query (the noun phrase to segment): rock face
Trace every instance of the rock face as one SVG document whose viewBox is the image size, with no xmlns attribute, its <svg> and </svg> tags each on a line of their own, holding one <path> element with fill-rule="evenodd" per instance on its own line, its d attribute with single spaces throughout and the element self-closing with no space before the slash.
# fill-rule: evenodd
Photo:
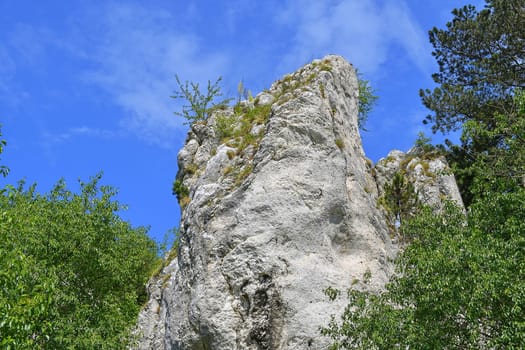
<svg viewBox="0 0 525 350">
<path fill-rule="evenodd" d="M 462 199 L 455 179 L 444 157 L 439 155 L 413 148 L 407 153 L 397 150 L 391 151 L 386 158 L 382 158 L 375 166 L 376 174 L 376 179 L 381 196 L 384 192 L 383 187 L 390 181 L 396 172 L 403 173 L 414 186 L 420 200 L 423 204 L 428 205 L 434 208 L 438 211 L 442 210 L 444 200 L 451 200 L 461 207 L 463 207 Z"/>
<path fill-rule="evenodd" d="M 319 327 L 328 324 L 331 315 L 342 312 L 345 300 L 330 302 L 322 291 L 328 287 L 345 290 L 351 287 L 380 289 L 389 278 L 396 249 L 392 243 L 384 216 L 377 204 L 379 190 L 399 165 L 388 162 L 374 170 L 364 154 L 357 126 L 358 83 L 353 67 L 339 56 L 327 56 L 308 65 L 276 82 L 252 101 L 243 101 L 234 108 L 214 112 L 206 122 L 193 125 L 184 147 L 179 154 L 179 170 L 175 187 L 183 208 L 178 256 L 149 284 L 150 300 L 139 317 L 139 349 L 221 350 L 324 349 L 330 342 L 319 334 Z M 434 191 L 429 191 L 429 202 L 440 199 Z M 437 192 L 460 197 L 457 193 L 442 192 L 440 188 Z M 428 171 L 440 171 L 440 164 Z M 453 186 L 443 185 L 447 190 L 454 191 Z"/>
</svg>

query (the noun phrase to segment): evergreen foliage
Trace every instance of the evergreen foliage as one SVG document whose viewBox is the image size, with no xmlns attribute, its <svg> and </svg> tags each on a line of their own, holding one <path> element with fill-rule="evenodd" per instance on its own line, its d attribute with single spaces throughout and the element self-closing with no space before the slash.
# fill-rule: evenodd
<svg viewBox="0 0 525 350">
<path fill-rule="evenodd" d="M 525 2 L 521 0 L 487 0 L 485 9 L 478 12 L 472 4 L 452 11 L 454 19 L 447 24 L 447 29 L 433 28 L 430 32 L 430 41 L 434 48 L 433 54 L 439 65 L 439 72 L 431 76 L 439 86 L 432 90 L 421 90 L 422 102 L 435 114 L 428 116 L 427 121 L 433 124 L 433 131 L 448 131 L 460 128 L 463 122 L 472 119 L 490 124 L 495 112 L 503 113 L 511 100 L 512 95 L 516 88 L 525 88 L 525 18 Z"/>
<path fill-rule="evenodd" d="M 419 202 L 417 193 L 412 183 L 400 172 L 396 172 L 393 176 L 392 181 L 384 185 L 384 195 L 379 199 L 380 203 L 386 210 L 390 217 L 390 226 L 396 226 L 401 225 L 405 220 L 415 215 L 419 206 Z"/>
<path fill-rule="evenodd" d="M 447 158 L 456 175 L 464 203 L 469 206 L 478 191 L 475 178 L 479 172 L 479 162 L 496 160 L 505 146 L 504 138 L 508 140 L 510 120 L 522 126 L 523 114 L 516 108 L 523 99 L 521 91 L 525 86 L 525 30 L 525 2 L 521 0 L 487 0 L 485 9 L 478 11 L 470 5 L 453 11 L 454 19 L 448 23 L 446 29 L 433 28 L 430 32 L 430 40 L 435 49 L 433 53 L 439 65 L 439 72 L 433 75 L 433 79 L 439 85 L 433 91 L 427 90 L 420 91 L 423 102 L 434 114 L 427 117 L 426 122 L 432 124 L 433 131 L 445 132 L 462 129 L 463 133 L 460 146 L 447 141 Z M 518 134 L 515 128 L 513 138 Z"/>
<path fill-rule="evenodd" d="M 475 176 L 472 180 L 471 193 L 475 196 L 483 196 L 486 190 L 501 192 L 511 191 L 521 186 L 525 186 L 525 92 L 519 89 L 513 99 L 513 103 L 504 114 L 498 113 L 494 115 L 494 127 L 488 127 L 485 122 L 470 120 L 464 124 L 463 143 L 467 145 L 478 143 L 481 139 L 493 145 L 485 151 L 474 155 L 474 160 L 469 168 Z"/>
</svg>

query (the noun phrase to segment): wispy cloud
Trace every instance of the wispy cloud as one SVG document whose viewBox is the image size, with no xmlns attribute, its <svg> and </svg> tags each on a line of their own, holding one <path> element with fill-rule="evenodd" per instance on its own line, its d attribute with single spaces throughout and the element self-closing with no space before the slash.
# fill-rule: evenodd
<svg viewBox="0 0 525 350">
<path fill-rule="evenodd" d="M 106 6 L 88 19 L 95 22 L 91 33 L 86 33 L 90 49 L 84 52 L 86 58 L 96 64 L 82 76 L 86 81 L 105 90 L 127 114 L 121 122 L 122 127 L 153 143 L 169 147 L 175 139 L 175 135 L 181 135 L 182 121 L 172 114 L 179 106 L 169 98 L 175 87 L 174 73 L 184 74 L 181 78 L 202 82 L 223 74 L 232 69 L 231 64 L 237 50 L 234 46 L 221 46 L 221 52 L 213 52 L 213 43 L 205 42 L 191 28 L 173 24 L 181 22 L 181 16 L 174 13 L 135 4 L 113 4 Z M 420 28 L 404 1 L 385 0 L 381 1 L 333 0 L 324 1 L 310 0 L 291 0 L 278 6 L 273 15 L 278 24 L 278 31 L 269 28 L 272 22 L 257 24 L 277 39 L 285 35 L 290 45 L 275 57 L 265 56 L 265 60 L 280 62 L 282 67 L 293 69 L 311 59 L 330 53 L 342 54 L 366 74 L 380 74 L 385 64 L 402 56 L 426 75 L 430 74 L 428 68 L 432 63 L 426 32 Z M 249 5 L 226 11 L 225 25 L 229 31 L 235 30 L 235 18 L 242 18 L 244 12 L 253 10 Z M 261 56 L 270 54 L 263 48 L 255 48 Z M 187 6 L 188 11 L 194 11 L 192 6 Z"/>
<path fill-rule="evenodd" d="M 272 0 L 260 12 L 268 21 L 257 20 L 252 13 L 258 9 L 252 4 L 236 0 L 221 6 L 223 16 L 219 22 L 213 13 L 202 14 L 203 5 L 198 2 L 188 2 L 183 5 L 169 5 L 164 9 L 134 1 L 108 2 L 90 5 L 70 16 L 66 33 L 55 33 L 23 27 L 18 28 L 10 48 L 0 45 L 0 93 L 10 91 L 11 76 L 19 63 L 14 61 L 8 53 L 11 48 L 24 52 L 24 60 L 30 62 L 42 55 L 42 46 L 29 47 L 35 42 L 35 33 L 43 33 L 46 43 L 85 62 L 79 77 L 87 84 L 103 91 L 124 113 L 119 117 L 120 127 L 152 143 L 169 147 L 182 136 L 182 121 L 172 114 L 181 105 L 169 98 L 176 86 L 174 76 L 177 72 L 182 78 L 202 83 L 221 75 L 235 79 L 247 77 L 253 80 L 273 75 L 272 80 L 285 71 L 292 70 L 312 59 L 330 53 L 342 54 L 366 74 L 380 74 L 387 63 L 407 56 L 411 65 L 424 72 L 432 61 L 425 33 L 414 19 L 405 1 L 387 0 L 364 1 L 358 0 L 287 0 L 283 2 Z M 222 29 L 230 35 L 224 43 L 210 42 L 201 26 L 206 20 L 215 21 L 214 32 Z M 192 23 L 196 21 L 201 24 L 198 29 Z M 240 34 L 250 34 L 250 41 Z M 249 24 L 240 19 L 251 18 Z"/>
<path fill-rule="evenodd" d="M 174 77 L 175 73 L 183 74 L 182 79 L 197 81 L 205 81 L 211 77 L 220 75 L 228 60 L 225 54 L 204 53 L 199 44 L 199 37 L 173 29 L 177 19 L 170 13 L 130 4 L 112 4 L 99 11 L 104 14 L 101 18 L 88 18 L 96 22 L 95 31 L 86 34 L 90 45 L 90 50 L 85 52 L 85 46 L 78 48 L 85 58 L 94 63 L 93 68 L 84 72 L 83 79 L 101 88 L 111 95 L 116 103 L 127 113 L 121 123 L 122 127 L 133 132 L 149 142 L 169 147 L 175 139 L 174 135 L 182 129 L 182 122 L 172 114 L 177 105 L 169 98 L 176 86 Z"/>
<path fill-rule="evenodd" d="M 0 38 L 0 100 L 12 107 L 18 108 L 24 99 L 28 97 L 28 93 L 23 89 L 18 81 L 21 70 L 36 69 L 44 54 L 44 47 L 49 38 L 48 33 L 40 28 L 25 24 L 18 24 L 3 34 Z"/>
<path fill-rule="evenodd" d="M 122 130 L 113 130 L 89 127 L 88 126 L 72 127 L 60 132 L 51 131 L 42 125 L 41 124 L 40 137 L 41 137 L 38 142 L 47 160 L 51 164 L 56 164 L 56 150 L 69 144 L 78 141 L 78 138 L 104 140 L 109 140 L 113 141 L 122 138 L 126 136 L 126 131 Z"/>
<path fill-rule="evenodd" d="M 33 67 L 40 64 L 45 55 L 46 47 L 52 42 L 53 34 L 48 29 L 28 24 L 17 24 L 10 33 L 8 41 L 11 48 L 16 53 L 17 61 L 29 66 Z"/>
<path fill-rule="evenodd" d="M 13 78 L 13 75 L 16 69 L 16 65 L 10 54 L 8 49 L 0 43 L 0 98 L 7 100 L 11 100 L 6 96 L 10 91 L 10 84 Z"/>
<path fill-rule="evenodd" d="M 42 142 L 47 146 L 54 146 L 58 145 L 63 144 L 77 137 L 85 137 L 103 139 L 109 140 L 121 137 L 125 134 L 120 131 L 116 131 L 89 127 L 85 126 L 79 127 L 74 127 L 62 132 L 58 133 L 52 133 L 48 131 L 42 132 L 43 138 Z"/>
<path fill-rule="evenodd" d="M 431 62 L 427 40 L 426 32 L 422 30 L 412 16 L 406 2 L 397 0 L 371 1 L 341 0 L 333 1 L 298 0 L 288 2 L 283 13 L 280 17 L 280 21 L 286 23 L 295 23 L 294 45 L 287 57 L 287 61 L 293 61 L 300 57 L 308 57 L 322 54 L 335 53 L 342 54 L 363 71 L 370 74 L 375 74 L 389 60 L 395 60 L 395 48 L 401 48 L 416 67 L 426 73 Z"/>
</svg>

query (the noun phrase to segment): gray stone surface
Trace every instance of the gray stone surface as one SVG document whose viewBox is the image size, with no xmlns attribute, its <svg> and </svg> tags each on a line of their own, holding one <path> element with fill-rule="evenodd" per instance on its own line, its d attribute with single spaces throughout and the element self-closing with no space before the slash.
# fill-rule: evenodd
<svg viewBox="0 0 525 350">
<path fill-rule="evenodd" d="M 379 194 L 383 194 L 384 185 L 392 179 L 393 175 L 397 172 L 402 172 L 414 186 L 418 194 L 419 199 L 422 204 L 431 206 L 438 211 L 441 210 L 445 200 L 453 200 L 458 206 L 463 207 L 463 204 L 456 181 L 446 161 L 443 156 L 429 154 L 423 155 L 415 149 L 413 149 L 406 153 L 396 150 L 391 151 L 386 158 L 382 158 L 375 166 L 376 180 L 378 184 Z"/>
<path fill-rule="evenodd" d="M 275 98 L 272 94 L 264 92 L 263 92 L 259 94 L 258 94 L 255 99 L 255 104 L 258 105 L 268 105 L 272 104 L 275 100 Z"/>
<path fill-rule="evenodd" d="M 341 313 L 346 301 L 329 302 L 323 291 L 327 286 L 345 290 L 351 287 L 378 289 L 384 285 L 392 272 L 392 263 L 396 250 L 390 239 L 386 222 L 377 204 L 378 188 L 371 163 L 364 155 L 357 125 L 358 84 L 354 68 L 339 56 L 327 56 L 274 83 L 270 89 L 257 97 L 254 106 L 271 106 L 271 115 L 265 123 L 253 125 L 249 133 L 261 139 L 242 150 L 232 141 L 219 140 L 214 129 L 218 119 L 233 112 L 225 111 L 212 115 L 207 122 L 192 127 L 185 146 L 179 154 L 179 171 L 177 178 L 190 190 L 189 203 L 183 208 L 178 256 L 149 285 L 151 299 L 139 317 L 139 349 L 221 350 L 308 349 L 325 349 L 330 342 L 319 334 L 319 327 L 328 324 L 331 315 Z M 395 172 L 396 164 L 388 162 L 376 169 L 379 181 L 387 181 L 388 174 Z M 444 176 L 439 192 L 455 191 Z M 372 278 L 367 285 L 362 282 L 369 272 Z M 440 172 L 441 166 L 438 162 L 431 166 Z"/>
</svg>

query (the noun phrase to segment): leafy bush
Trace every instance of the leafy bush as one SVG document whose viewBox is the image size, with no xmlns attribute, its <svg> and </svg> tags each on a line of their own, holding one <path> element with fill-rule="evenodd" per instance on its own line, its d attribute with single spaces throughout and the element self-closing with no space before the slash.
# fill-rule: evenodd
<svg viewBox="0 0 525 350">
<path fill-rule="evenodd" d="M 179 202 L 183 200 L 183 198 L 188 197 L 189 195 L 189 189 L 185 186 L 183 184 L 181 180 L 175 180 L 174 184 L 173 185 L 173 194 L 176 195 Z"/>
<path fill-rule="evenodd" d="M 109 186 L 99 186 L 101 175 L 97 175 L 88 182 L 81 184 L 79 193 L 74 193 L 67 189 L 64 181 L 59 181 L 49 194 L 37 194 L 35 185 L 26 188 L 23 182 L 18 187 L 8 186 L 1 191 L 0 200 L 0 286 L 0 347 L 10 349 L 123 349 L 129 338 L 129 330 L 134 324 L 140 308 L 146 299 L 145 283 L 159 262 L 156 244 L 148 237 L 146 228 L 133 228 L 116 214 L 125 207 L 112 199 L 117 192 Z"/>
<path fill-rule="evenodd" d="M 411 237 L 411 242 L 397 261 L 397 273 L 384 292 L 378 294 L 349 290 L 349 303 L 340 318 L 333 318 L 331 323 L 321 332 L 334 340 L 331 349 L 512 349 L 525 349 L 525 324 L 522 319 L 525 306 L 525 285 L 518 272 L 525 271 L 525 206 L 525 190 L 511 193 L 493 193 L 472 205 L 467 216 L 451 203 L 446 204 L 443 214 L 438 215 L 429 208 L 425 208 L 420 214 L 405 223 L 404 232 Z"/>
<path fill-rule="evenodd" d="M 237 120 L 237 116 L 233 114 L 234 115 L 221 115 L 217 116 L 216 121 L 215 129 L 217 136 L 220 140 L 228 139 L 234 136 L 235 129 Z"/>
</svg>

